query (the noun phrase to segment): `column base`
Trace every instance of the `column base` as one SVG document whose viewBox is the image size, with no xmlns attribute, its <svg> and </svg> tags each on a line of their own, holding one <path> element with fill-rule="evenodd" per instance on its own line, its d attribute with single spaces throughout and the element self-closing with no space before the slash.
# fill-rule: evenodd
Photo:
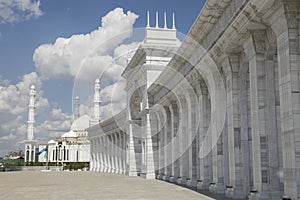
<svg viewBox="0 0 300 200">
<path fill-rule="evenodd" d="M 128 172 L 128 176 L 138 176 L 137 172 Z"/>
<path fill-rule="evenodd" d="M 223 183 L 211 183 L 209 187 L 209 192 L 213 194 L 225 194 L 225 188 Z"/>
<path fill-rule="evenodd" d="M 184 185 L 186 185 L 187 179 L 186 181 L 186 177 L 178 177 L 177 180 L 177 184 Z"/>
<path fill-rule="evenodd" d="M 169 176 L 167 175 L 163 175 L 162 180 L 166 181 L 169 180 Z"/>
<path fill-rule="evenodd" d="M 187 179 L 186 186 L 192 188 L 196 188 L 197 186 L 197 180 L 192 178 L 193 179 Z"/>
<path fill-rule="evenodd" d="M 282 200 L 292 200 L 292 198 L 286 195 L 285 194 L 282 198 Z"/>
<path fill-rule="evenodd" d="M 157 179 L 162 180 L 163 180 L 164 174 L 158 174 L 157 177 Z"/>
<path fill-rule="evenodd" d="M 147 180 L 151 180 L 155 179 L 155 173 L 147 173 L 145 177 Z"/>
<path fill-rule="evenodd" d="M 259 192 L 256 190 L 251 190 L 249 197 L 249 200 L 266 200 L 270 199 L 271 196 L 271 199 L 282 199 L 280 198 L 285 199 L 283 198 L 282 197 L 282 193 L 280 191 L 274 192 L 266 192 L 268 191 Z M 289 197 L 286 198 L 289 199 Z"/>
<path fill-rule="evenodd" d="M 177 178 L 173 177 L 175 176 L 170 176 L 169 178 L 169 182 L 174 183 L 176 182 Z"/>
<path fill-rule="evenodd" d="M 209 190 L 210 183 L 209 185 L 209 183 L 205 181 L 203 182 L 202 180 L 198 180 L 197 187 L 197 189 L 202 190 Z"/>
<path fill-rule="evenodd" d="M 225 192 L 225 196 L 229 198 L 236 199 L 246 199 L 247 195 L 246 196 L 243 192 L 236 189 L 232 186 L 227 186 Z"/>
</svg>

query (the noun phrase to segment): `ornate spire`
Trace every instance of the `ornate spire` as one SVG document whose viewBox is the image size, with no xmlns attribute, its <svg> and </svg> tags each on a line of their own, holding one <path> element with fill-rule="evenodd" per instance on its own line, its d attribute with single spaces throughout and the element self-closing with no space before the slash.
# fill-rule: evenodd
<svg viewBox="0 0 300 200">
<path fill-rule="evenodd" d="M 36 161 L 35 156 L 36 146 L 36 142 L 34 138 L 34 134 L 35 116 L 35 101 L 36 93 L 35 86 L 33 85 L 31 85 L 29 95 L 30 96 L 29 101 L 29 108 L 28 119 L 27 136 L 27 140 L 25 140 L 25 160 L 23 161 L 28 162 L 34 162 Z"/>
<path fill-rule="evenodd" d="M 164 12 L 164 29 L 167 29 L 167 21 L 166 12 Z"/>
<path fill-rule="evenodd" d="M 156 28 L 159 28 L 158 19 L 158 12 L 156 12 Z"/>
<path fill-rule="evenodd" d="M 173 22 L 172 29 L 176 29 L 175 22 L 175 15 L 173 11 Z"/>
<path fill-rule="evenodd" d="M 34 132 L 35 116 L 35 99 L 36 93 L 35 86 L 33 85 L 31 85 L 30 92 L 29 106 L 28 121 L 27 138 L 27 140 L 34 140 Z"/>
<path fill-rule="evenodd" d="M 101 103 L 100 98 L 100 94 L 101 90 L 100 85 L 100 80 L 98 79 L 95 80 L 94 93 L 94 101 L 93 99 L 94 105 L 94 112 L 91 122 L 90 120 L 90 125 L 94 125 L 99 123 L 101 119 L 100 116 L 100 107 Z"/>
<path fill-rule="evenodd" d="M 148 10 L 147 12 L 147 28 L 151 27 L 150 26 L 150 15 Z"/>
<path fill-rule="evenodd" d="M 80 106 L 80 101 L 79 96 L 77 96 L 75 97 L 74 108 L 74 121 L 78 119 L 80 116 L 79 108 Z"/>
</svg>

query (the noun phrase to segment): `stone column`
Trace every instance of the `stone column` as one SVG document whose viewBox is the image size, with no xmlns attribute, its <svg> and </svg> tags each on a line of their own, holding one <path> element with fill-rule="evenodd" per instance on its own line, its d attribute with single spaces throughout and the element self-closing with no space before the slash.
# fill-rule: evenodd
<svg viewBox="0 0 300 200">
<path fill-rule="evenodd" d="M 117 153 L 118 159 L 118 173 L 121 174 L 122 174 L 122 133 L 120 130 L 118 133 L 118 142 L 117 149 L 118 155 Z"/>
<path fill-rule="evenodd" d="M 93 171 L 97 171 L 97 157 L 96 159 L 97 155 L 97 141 L 95 137 L 93 140 Z"/>
<path fill-rule="evenodd" d="M 207 88 L 201 88 L 201 95 L 199 98 L 199 105 L 200 112 L 199 110 L 200 115 L 199 126 L 199 133 L 200 131 L 199 142 L 200 147 L 205 146 L 204 141 L 205 143 L 205 137 L 207 133 L 208 128 L 210 119 L 210 100 L 209 100 Z M 197 185 L 197 188 L 201 190 L 208 190 L 211 182 L 212 182 L 212 159 L 211 152 L 206 155 L 202 155 L 200 151 L 200 179 Z"/>
<path fill-rule="evenodd" d="M 200 150 L 200 119 L 201 113 L 199 97 L 200 97 L 202 92 L 201 89 L 201 85 L 199 80 L 197 80 L 196 88 L 197 98 L 197 105 L 195 109 L 196 113 L 196 123 L 197 121 L 196 128 L 197 128 L 196 131 L 196 162 L 197 170 L 196 174 L 197 178 L 197 188 L 199 183 L 201 181 L 200 170 L 201 169 L 200 165 L 202 164 L 201 161 L 199 152 Z"/>
<path fill-rule="evenodd" d="M 163 142 L 162 147 L 163 145 L 163 164 L 164 168 L 163 173 L 163 180 L 167 180 L 168 174 L 168 155 L 167 146 L 168 144 L 167 137 L 169 129 L 168 124 L 168 114 L 166 110 L 167 109 L 164 109 L 163 122 L 163 130 L 162 134 Z"/>
<path fill-rule="evenodd" d="M 99 139 L 100 148 L 99 146 L 99 152 L 100 160 L 99 158 L 100 166 L 100 172 L 104 172 L 104 166 L 103 153 L 103 149 L 104 151 L 103 146 L 103 139 L 101 136 Z"/>
<path fill-rule="evenodd" d="M 118 150 L 118 145 L 119 135 L 117 131 L 115 134 L 114 132 L 114 145 L 113 143 L 114 147 L 114 159 L 115 161 L 114 160 L 115 164 L 115 173 L 119 173 L 119 165 Z"/>
<path fill-rule="evenodd" d="M 119 146 L 120 166 L 120 174 L 124 174 L 125 170 L 124 166 L 125 158 L 124 153 L 125 149 L 124 145 L 125 147 L 124 140 L 124 133 L 121 129 L 120 134 L 120 141 Z"/>
<path fill-rule="evenodd" d="M 111 167 L 111 172 L 114 173 L 115 173 L 116 168 L 115 157 L 115 143 L 114 145 L 115 139 L 115 133 L 111 133 L 113 134 L 110 134 L 110 151 Z"/>
<path fill-rule="evenodd" d="M 169 181 L 172 182 L 174 181 L 175 169 L 174 170 L 175 161 L 174 150 L 175 144 L 175 140 L 173 138 L 175 133 L 174 128 L 174 114 L 172 102 L 171 102 L 168 108 L 170 112 L 170 146 L 169 144 L 170 151 L 170 155 L 169 155 L 171 160 L 170 167 L 170 174 Z"/>
<path fill-rule="evenodd" d="M 110 155 L 112 164 L 111 166 L 112 170 L 111 172 L 114 173 L 116 172 L 115 152 L 115 133 L 113 133 L 110 135 L 111 143 L 110 141 L 111 149 L 110 147 L 111 151 L 110 149 L 111 153 L 111 157 Z"/>
<path fill-rule="evenodd" d="M 249 161 L 240 156 L 242 147 L 242 134 L 248 137 L 247 108 L 247 95 L 247 89 L 244 85 L 248 83 L 246 78 L 246 83 L 239 80 L 245 78 L 239 70 L 240 61 L 239 63 L 240 55 L 238 54 L 231 54 L 223 61 L 222 66 L 225 73 L 226 79 L 227 105 L 228 142 L 229 160 L 229 184 L 226 190 L 226 196 L 233 198 L 246 198 L 249 193 L 249 169 Z M 241 106 L 246 106 L 246 110 L 242 110 L 246 113 L 246 119 L 242 121 L 241 118 Z M 248 180 L 244 183 L 248 183 L 247 190 L 243 184 L 243 179 Z M 244 156 L 249 158 L 249 148 L 245 148 L 248 155 Z M 241 126 L 246 127 L 246 130 L 241 130 Z M 242 167 L 247 168 L 247 170 L 243 170 Z M 246 139 L 246 143 L 248 142 L 248 138 L 244 138 Z M 242 92 L 244 96 L 241 96 L 241 92 Z M 242 102 L 242 97 L 244 99 Z M 240 87 L 244 86 L 243 88 Z"/>
<path fill-rule="evenodd" d="M 253 166 L 253 175 L 254 189 L 256 189 L 258 193 L 251 194 L 250 199 L 256 199 L 258 197 L 262 199 L 271 197 L 276 199 L 280 197 L 278 171 L 278 156 L 277 152 L 278 150 L 276 125 L 274 128 L 274 123 L 276 124 L 276 114 L 272 111 L 275 106 L 275 94 L 274 83 L 270 86 L 270 82 L 274 82 L 274 77 L 270 74 L 274 74 L 274 63 L 268 62 L 266 59 L 266 30 L 258 30 L 256 31 L 251 31 L 251 35 L 244 45 L 245 52 L 249 60 L 250 78 L 251 113 L 252 131 Z M 271 112 L 275 116 L 268 116 L 265 114 L 270 114 Z"/>
<path fill-rule="evenodd" d="M 166 112 L 165 113 L 165 120 L 164 139 L 164 158 L 165 165 L 164 163 L 165 169 L 165 173 L 164 180 L 169 180 L 169 178 L 171 174 L 171 158 L 172 160 L 171 151 L 171 121 L 170 112 L 168 106 L 164 108 Z"/>
<path fill-rule="evenodd" d="M 266 165 L 265 165 L 267 158 L 265 153 L 263 159 L 261 156 L 261 152 L 267 150 L 266 147 L 267 140 L 265 127 L 266 121 L 264 113 L 265 103 L 265 95 L 264 91 L 266 90 L 265 85 L 265 74 L 264 55 L 265 35 L 265 30 L 252 32 L 251 36 L 248 40 L 244 45 L 245 52 L 247 56 L 249 61 L 250 81 L 250 87 L 251 109 L 252 136 L 253 162 L 253 178 L 254 190 L 257 190 L 260 196 L 264 196 L 263 191 L 263 186 L 262 182 L 267 183 L 268 177 Z M 263 171 L 264 180 L 262 181 L 262 169 Z M 262 162 L 264 163 L 262 167 Z"/>
<path fill-rule="evenodd" d="M 111 162 L 111 153 L 110 149 L 111 147 L 110 140 L 110 136 L 108 135 L 104 136 L 106 137 L 107 147 L 106 153 L 107 165 L 107 172 L 110 173 L 111 171 L 111 165 L 112 167 Z"/>
<path fill-rule="evenodd" d="M 183 96 L 184 97 L 180 97 L 180 114 L 179 127 L 180 129 L 178 133 L 179 139 L 179 155 L 181 155 L 179 160 L 180 172 L 180 177 L 178 177 L 177 182 L 179 184 L 186 185 L 187 178 L 188 174 L 189 166 L 188 157 L 187 138 L 187 129 L 188 124 L 187 119 L 188 115 L 187 104 L 185 97 Z"/>
<path fill-rule="evenodd" d="M 90 167 L 90 171 L 94 171 L 94 161 L 95 163 L 94 159 L 95 155 L 94 150 L 94 139 L 91 139 L 90 142 L 90 148 L 91 158 Z M 49 152 L 48 155 L 50 155 Z M 25 150 L 26 152 L 26 149 Z"/>
<path fill-rule="evenodd" d="M 281 120 L 281 126 L 283 137 L 283 153 L 284 195 L 293 199 L 300 199 L 300 141 L 300 76 L 299 53 L 299 1 L 296 0 L 292 1 L 283 1 L 271 18 L 272 27 L 277 37 L 279 83 Z"/>
<path fill-rule="evenodd" d="M 180 150 L 180 146 L 179 129 L 179 118 L 180 120 L 178 104 L 175 100 L 172 104 L 173 111 L 174 115 L 174 136 L 173 140 L 175 140 L 174 143 L 173 153 L 174 157 L 174 179 L 171 181 L 175 183 L 180 175 L 180 155 L 181 157 Z"/>
<path fill-rule="evenodd" d="M 186 98 L 188 114 L 187 122 L 188 122 L 187 136 L 188 154 L 188 169 L 189 167 L 188 173 L 188 177 L 187 186 L 192 187 L 196 187 L 197 185 L 197 174 L 196 149 L 196 132 L 197 130 L 196 107 L 198 103 L 194 91 L 188 91 L 185 96 Z"/>
<path fill-rule="evenodd" d="M 128 136 L 128 147 L 127 152 L 128 160 L 127 166 L 128 164 L 128 175 L 131 176 L 136 176 L 138 175 L 137 172 L 136 160 L 135 153 L 134 133 L 134 123 L 130 118 L 128 126 L 128 132 L 127 130 Z"/>
<path fill-rule="evenodd" d="M 162 135 L 161 118 L 162 118 L 160 114 L 158 113 L 156 113 L 157 122 L 157 126 L 158 142 L 158 173 L 157 177 L 158 179 L 162 179 L 163 173 L 163 153 L 162 148 L 163 150 L 162 141 Z"/>
<path fill-rule="evenodd" d="M 151 130 L 150 121 L 150 115 L 149 110 L 145 110 L 147 111 L 145 121 L 146 119 L 146 126 L 144 130 L 145 130 L 146 142 L 146 159 L 145 157 L 146 165 L 146 179 L 155 179 L 155 169 L 154 156 L 153 147 Z"/>
<path fill-rule="evenodd" d="M 107 155 L 107 147 L 106 136 L 102 136 L 103 150 L 102 149 L 103 154 L 102 152 L 103 158 L 103 168 L 104 166 L 103 172 L 108 172 L 108 168 Z"/>
<path fill-rule="evenodd" d="M 97 142 L 97 138 L 95 138 L 94 141 L 94 171 L 97 171 L 97 145 L 98 147 Z"/>
<path fill-rule="evenodd" d="M 123 132 L 123 149 L 122 147 L 123 155 L 123 173 L 126 174 L 128 170 L 127 167 L 127 162 L 126 164 L 127 156 L 127 150 L 128 152 L 127 145 L 127 133 L 125 132 Z"/>
<path fill-rule="evenodd" d="M 241 157 L 241 163 L 243 163 L 241 170 L 242 170 L 242 180 L 243 190 L 245 194 L 249 194 L 251 188 L 250 188 L 252 173 L 252 165 L 253 167 L 251 153 L 252 151 L 251 136 L 249 136 L 251 133 L 251 125 L 249 121 L 251 114 L 249 111 L 250 103 L 250 99 L 248 98 L 249 86 L 249 75 L 248 71 L 249 67 L 249 63 L 245 61 L 245 55 L 243 55 L 240 59 L 239 82 L 238 81 L 239 89 L 239 108 L 240 122 L 241 144 L 241 151 L 240 149 Z"/>
<path fill-rule="evenodd" d="M 99 172 L 100 168 L 100 167 L 99 163 L 100 165 L 99 158 L 99 146 L 100 148 L 99 142 L 99 138 L 96 138 L 95 141 L 95 150 L 96 148 L 95 156 L 96 170 L 95 171 Z"/>
</svg>

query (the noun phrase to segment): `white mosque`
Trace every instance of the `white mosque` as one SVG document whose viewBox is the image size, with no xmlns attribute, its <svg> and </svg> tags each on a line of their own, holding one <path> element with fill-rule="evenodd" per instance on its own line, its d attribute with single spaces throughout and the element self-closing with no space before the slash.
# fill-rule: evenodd
<svg viewBox="0 0 300 200">
<path fill-rule="evenodd" d="M 27 140 L 25 140 L 25 162 L 35 162 L 70 163 L 88 163 L 90 160 L 90 143 L 88 139 L 87 140 L 88 133 L 86 130 L 89 126 L 97 124 L 100 122 L 100 90 L 100 82 L 98 78 L 95 82 L 94 105 L 94 110 L 93 117 L 86 115 L 80 116 L 79 111 L 80 101 L 78 96 L 76 96 L 74 106 L 74 120 L 71 126 L 69 131 L 65 133 L 60 137 L 55 139 L 51 139 L 47 144 L 39 144 L 37 150 L 37 142 L 34 138 L 35 110 L 35 86 L 31 86 L 30 94 L 29 111 L 28 123 Z"/>
</svg>

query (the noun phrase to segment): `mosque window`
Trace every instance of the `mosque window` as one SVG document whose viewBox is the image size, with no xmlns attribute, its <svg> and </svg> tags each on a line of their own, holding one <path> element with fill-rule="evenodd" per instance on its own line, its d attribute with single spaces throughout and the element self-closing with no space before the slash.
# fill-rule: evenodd
<svg viewBox="0 0 300 200">
<path fill-rule="evenodd" d="M 66 160 L 66 149 L 64 145 L 63 152 L 63 160 Z"/>
<path fill-rule="evenodd" d="M 26 161 L 29 161 L 29 150 L 27 150 L 26 153 Z"/>
</svg>

